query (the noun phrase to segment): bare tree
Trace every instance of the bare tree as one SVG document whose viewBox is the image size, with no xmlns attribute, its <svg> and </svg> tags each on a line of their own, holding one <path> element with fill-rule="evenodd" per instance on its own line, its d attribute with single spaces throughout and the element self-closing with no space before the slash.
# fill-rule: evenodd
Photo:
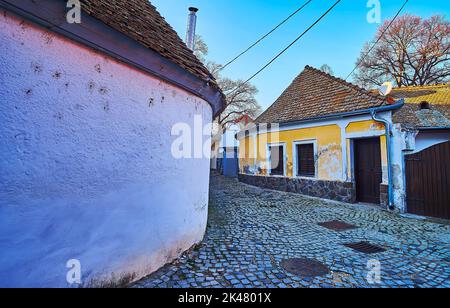
<svg viewBox="0 0 450 308">
<path fill-rule="evenodd" d="M 195 42 L 194 47 L 195 45 L 194 52 L 195 56 L 202 62 L 205 63 L 206 61 L 206 56 L 208 55 L 209 51 L 208 47 L 200 35 L 195 35 L 194 43 Z"/>
<path fill-rule="evenodd" d="M 249 83 L 245 84 L 242 80 L 234 80 L 222 76 L 221 73 L 222 65 L 212 61 L 207 61 L 208 48 L 200 36 L 196 36 L 196 44 L 194 52 L 199 59 L 203 62 L 216 79 L 219 85 L 226 97 L 226 107 L 224 110 L 215 120 L 222 128 L 225 128 L 244 115 L 248 115 L 252 118 L 256 118 L 261 113 L 261 108 L 255 97 L 258 92 L 257 88 L 253 85 Z"/>
<path fill-rule="evenodd" d="M 320 70 L 330 75 L 334 75 L 334 73 L 331 67 L 327 64 L 323 64 L 320 68 Z"/>
<path fill-rule="evenodd" d="M 256 99 L 255 96 L 258 92 L 257 88 L 253 85 L 249 83 L 244 84 L 242 80 L 235 81 L 228 78 L 219 78 L 219 84 L 226 97 L 227 106 L 223 112 L 216 119 L 219 125 L 223 128 L 234 122 L 243 115 L 247 115 L 254 119 L 259 115 L 261 108 Z"/>
<path fill-rule="evenodd" d="M 389 29 L 386 29 L 391 21 L 386 21 L 379 29 L 375 39 L 380 41 L 371 51 L 369 42 L 365 46 L 358 61 L 359 68 L 353 81 L 364 87 L 380 86 L 384 81 L 393 81 L 398 87 L 424 85 L 448 82 L 450 75 L 450 66 L 449 62 L 450 48 L 450 23 L 442 16 L 434 16 L 425 20 L 420 17 L 406 14 L 394 21 Z"/>
</svg>

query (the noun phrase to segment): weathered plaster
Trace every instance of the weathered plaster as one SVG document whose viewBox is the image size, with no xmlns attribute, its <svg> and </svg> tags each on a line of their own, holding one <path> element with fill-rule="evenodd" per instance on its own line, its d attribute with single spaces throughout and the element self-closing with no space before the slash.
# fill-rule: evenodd
<svg viewBox="0 0 450 308">
<path fill-rule="evenodd" d="M 414 148 L 413 152 L 409 154 L 421 152 L 426 149 L 436 145 L 442 143 L 450 141 L 450 132 L 421 132 L 416 135 L 416 136 Z"/>
<path fill-rule="evenodd" d="M 257 136 L 255 135 L 248 137 L 242 138 L 243 149 L 248 149 L 248 151 L 240 149 L 240 157 L 241 171 L 245 167 L 241 164 L 249 164 L 250 167 L 257 166 L 262 167 L 266 169 L 268 164 L 267 153 L 267 144 L 283 143 L 286 147 L 286 174 L 289 178 L 294 176 L 294 142 L 305 141 L 317 142 L 319 152 L 317 157 L 318 171 L 318 178 L 331 181 L 341 180 L 342 176 L 342 152 L 340 146 L 341 131 L 338 125 L 328 125 L 326 126 L 321 126 L 290 130 L 284 130 L 274 133 L 262 133 Z M 256 154 L 256 163 L 251 164 L 251 160 L 255 157 Z M 266 174 L 263 169 L 262 174 Z"/>
<path fill-rule="evenodd" d="M 356 133 L 364 133 L 376 131 L 384 131 L 384 125 L 376 122 L 372 120 L 368 120 L 364 121 L 358 121 L 349 123 L 349 124 L 346 128 L 346 132 L 347 134 Z"/>
<path fill-rule="evenodd" d="M 111 279 L 111 275 L 132 275 L 135 279 L 148 274 L 178 256 L 185 250 L 202 239 L 206 228 L 209 177 L 209 162 L 208 158 L 175 160 L 171 154 L 171 145 L 176 136 L 171 136 L 171 128 L 175 123 L 184 122 L 193 125 L 194 114 L 201 115 L 206 124 L 211 121 L 212 111 L 208 103 L 186 92 L 66 39 L 0 11 L 0 44 L 2 51 L 0 66 L 0 156 L 0 287 L 65 287 L 68 259 L 80 259 L 84 283 L 92 278 Z"/>
<path fill-rule="evenodd" d="M 321 167 L 326 174 L 327 174 L 328 178 L 337 180 L 341 178 L 342 172 L 342 151 L 341 144 L 333 143 L 326 146 L 322 146 L 319 150 L 318 161 L 321 162 Z"/>
</svg>

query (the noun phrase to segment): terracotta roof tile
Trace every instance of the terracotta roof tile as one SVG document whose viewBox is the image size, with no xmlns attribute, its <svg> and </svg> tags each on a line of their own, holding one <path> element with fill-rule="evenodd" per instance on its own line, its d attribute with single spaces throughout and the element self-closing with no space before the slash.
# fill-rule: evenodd
<svg viewBox="0 0 450 308">
<path fill-rule="evenodd" d="M 450 84 L 444 84 L 440 85 L 436 85 L 400 88 L 394 89 L 390 95 L 395 98 L 405 98 L 405 105 L 399 110 L 394 113 L 393 118 L 393 122 L 412 128 L 450 127 Z M 421 109 L 421 102 L 428 102 L 430 109 Z"/>
<path fill-rule="evenodd" d="M 215 80 L 205 66 L 200 62 L 189 48 L 184 43 L 173 29 L 158 12 L 154 6 L 147 0 L 80 0 L 83 11 L 118 31 L 124 34 L 148 48 L 152 49 L 161 55 L 203 80 L 209 80 L 215 84 Z"/>
<path fill-rule="evenodd" d="M 367 109 L 381 106 L 387 104 L 384 97 L 377 95 L 341 79 L 332 76 L 310 66 L 306 66 L 304 71 L 299 75 L 295 79 L 275 102 L 272 106 L 267 109 L 256 121 L 256 123 L 282 123 L 306 120 L 318 117 L 335 114 Z"/>
<path fill-rule="evenodd" d="M 440 85 L 418 86 L 407 87 L 401 88 L 397 88 L 393 89 L 390 95 L 395 98 L 404 98 L 406 103 L 419 103 L 423 101 L 428 102 L 432 104 L 442 104 L 446 105 L 450 104 L 450 84 L 438 84 Z"/>
</svg>

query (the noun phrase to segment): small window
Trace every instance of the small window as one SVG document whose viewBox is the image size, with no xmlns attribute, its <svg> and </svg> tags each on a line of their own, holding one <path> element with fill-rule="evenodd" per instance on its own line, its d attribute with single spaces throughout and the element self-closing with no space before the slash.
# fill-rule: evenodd
<svg viewBox="0 0 450 308">
<path fill-rule="evenodd" d="M 284 176 L 284 147 L 282 146 L 269 146 L 270 156 L 270 173 L 271 175 Z"/>
<path fill-rule="evenodd" d="M 314 148 L 314 144 L 296 144 L 297 156 L 297 175 L 305 177 L 315 177 L 315 161 Z"/>
<path fill-rule="evenodd" d="M 420 109 L 423 110 L 429 110 L 430 108 L 430 103 L 426 101 L 424 101 L 420 103 Z"/>
</svg>

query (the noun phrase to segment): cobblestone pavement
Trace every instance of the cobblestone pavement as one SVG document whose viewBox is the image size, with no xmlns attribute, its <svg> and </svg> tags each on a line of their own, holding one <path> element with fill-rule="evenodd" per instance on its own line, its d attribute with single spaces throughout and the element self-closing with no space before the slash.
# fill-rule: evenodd
<svg viewBox="0 0 450 308">
<path fill-rule="evenodd" d="M 165 267 L 134 285 L 134 287 L 234 287 L 238 288 L 263 287 L 429 287 L 450 287 L 450 225 L 404 217 L 381 210 L 372 206 L 345 204 L 304 197 L 299 195 L 265 190 L 240 183 L 235 180 L 213 175 L 211 182 L 209 223 L 204 241 L 176 262 Z M 313 278 L 295 276 L 287 272 L 279 264 L 286 258 L 310 258 L 321 262 L 329 267 L 330 274 Z M 344 243 L 366 241 L 388 249 L 384 252 L 368 255 L 343 246 Z M 377 284 L 367 282 L 368 260 L 377 259 L 381 264 L 381 282 Z M 357 229 L 341 232 L 331 231 L 317 224 L 333 220 L 339 220 L 356 225 Z"/>
</svg>

